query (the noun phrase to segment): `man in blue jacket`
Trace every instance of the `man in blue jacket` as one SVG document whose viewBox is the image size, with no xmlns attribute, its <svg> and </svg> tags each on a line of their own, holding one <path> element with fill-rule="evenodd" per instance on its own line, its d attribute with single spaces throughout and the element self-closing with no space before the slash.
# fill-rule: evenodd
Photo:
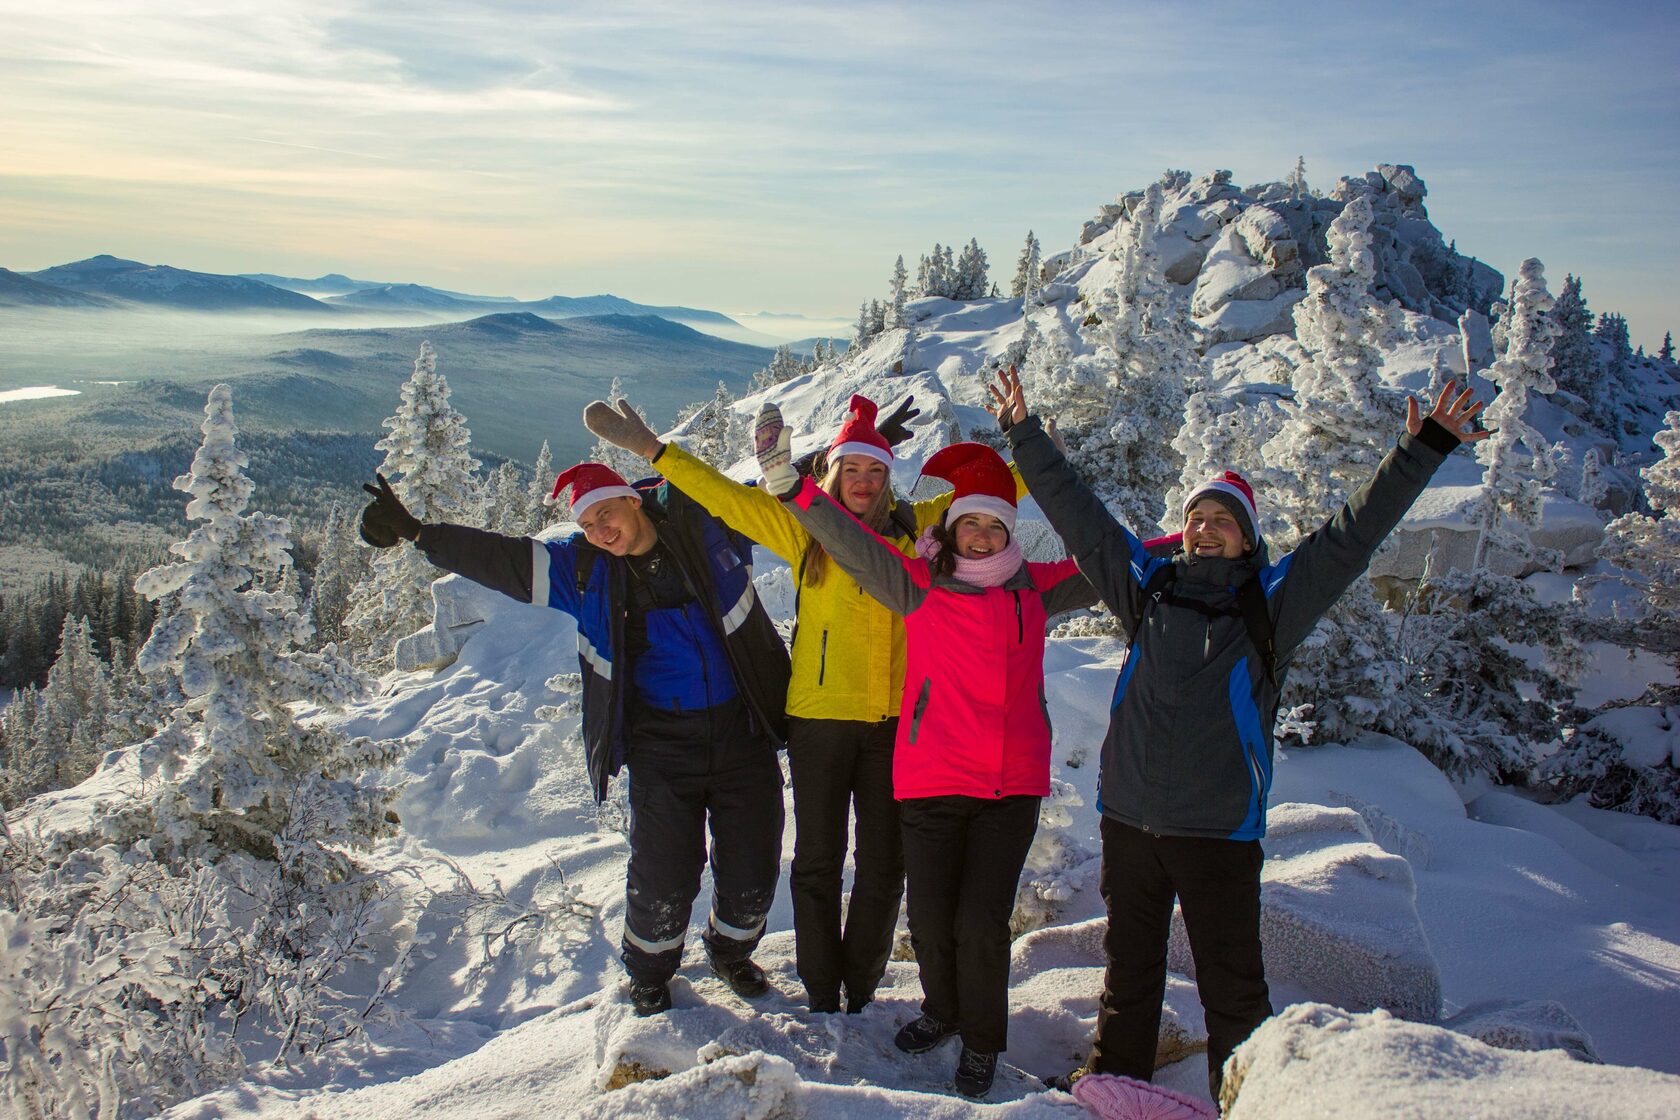
<svg viewBox="0 0 1680 1120">
<path fill-rule="evenodd" d="M 607 467 L 585 462 L 559 475 L 553 498 L 571 488 L 571 515 L 582 531 L 564 540 L 542 541 L 449 524 L 423 524 L 407 512 L 382 476 L 362 517 L 361 536 L 377 548 L 412 540 L 433 564 L 515 598 L 564 611 L 576 619 L 583 686 L 583 735 L 595 798 L 604 800 L 609 779 L 628 763 L 630 815 L 627 902 L 621 952 L 637 1014 L 654 1015 L 671 1007 L 669 982 L 680 963 L 686 930 L 709 852 L 715 890 L 704 940 L 712 970 L 744 998 L 762 994 L 768 986 L 763 970 L 749 958 L 763 933 L 779 874 L 783 813 L 782 776 L 776 753 L 786 734 L 783 704 L 790 670 L 787 651 L 753 590 L 750 545 L 665 483 L 637 489 Z"/>
<path fill-rule="evenodd" d="M 1224 1060 L 1271 1012 L 1259 938 L 1261 848 L 1273 763 L 1273 725 L 1288 660 L 1324 614 L 1367 568 L 1371 558 L 1454 448 L 1488 435 L 1473 424 L 1481 404 L 1449 382 L 1426 418 L 1411 398 L 1405 430 L 1372 479 L 1355 491 L 1342 509 L 1281 559 L 1270 561 L 1250 486 L 1232 471 L 1194 489 L 1184 504 L 1181 550 L 1171 558 L 1156 555 L 1116 519 L 1077 475 L 1028 409 L 1013 368 L 992 391 L 997 415 L 1029 491 L 1131 641 L 1112 699 L 1110 724 L 1102 747 L 1098 803 L 1103 854 L 1101 889 L 1108 910 L 1107 965 L 1094 1045 L 1083 1072 L 1119 1074 L 1147 1082 L 1153 1074 L 1173 900 L 1181 906 L 1208 1029 L 1209 1087 L 1218 1101 Z"/>
</svg>

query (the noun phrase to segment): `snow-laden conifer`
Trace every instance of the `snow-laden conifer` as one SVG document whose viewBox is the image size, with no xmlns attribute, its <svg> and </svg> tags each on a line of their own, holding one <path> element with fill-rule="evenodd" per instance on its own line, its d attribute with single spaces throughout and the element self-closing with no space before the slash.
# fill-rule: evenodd
<svg viewBox="0 0 1680 1120">
<path fill-rule="evenodd" d="M 552 510 L 547 504 L 556 476 L 553 457 L 548 441 L 544 439 L 533 467 L 533 474 L 527 493 L 527 504 L 528 520 L 523 532 L 527 534 L 534 534 L 547 526 L 551 522 Z M 613 385 L 618 388 L 618 380 L 615 376 Z"/>
<path fill-rule="evenodd" d="M 411 377 L 402 387 L 399 410 L 381 423 L 390 433 L 374 446 L 386 454 L 380 469 L 410 512 L 419 520 L 481 525 L 484 511 L 476 479 L 479 463 L 470 453 L 471 436 L 463 416 L 449 404 L 451 392 L 444 376 L 437 371 L 435 354 L 429 343 L 422 343 Z M 382 550 L 372 559 L 370 575 L 356 590 L 353 607 L 345 624 L 354 647 L 379 665 L 388 661 L 396 641 L 428 624 L 432 608 L 430 588 L 437 572 L 417 549 L 401 546 Z"/>
<path fill-rule="evenodd" d="M 1011 283 L 1010 296 L 1029 302 L 1035 297 L 1039 288 L 1039 275 L 1042 264 L 1042 252 L 1040 244 L 1033 231 L 1029 230 L 1024 247 L 1019 258 L 1016 271 Z"/>
<path fill-rule="evenodd" d="M 174 724 L 142 747 L 142 772 L 158 782 L 113 817 L 113 832 L 123 840 L 148 837 L 162 850 L 209 857 L 236 851 L 264 860 L 300 859 L 301 844 L 311 849 L 315 872 L 341 879 L 350 866 L 346 852 L 392 830 L 385 813 L 393 793 L 363 773 L 393 760 L 393 747 L 301 721 L 295 704 L 334 707 L 365 693 L 370 682 L 337 654 L 304 652 L 309 627 L 293 596 L 265 587 L 265 579 L 289 568 L 289 524 L 282 518 L 245 510 L 252 492 L 244 454 L 236 448 L 230 388 L 218 384 L 208 396 L 200 450 L 174 487 L 191 495 L 186 517 L 200 524 L 169 549 L 178 559 L 141 573 L 136 587 L 147 599 L 168 601 L 136 662 L 143 673 L 173 676 L 186 700 Z M 306 812 L 313 825 L 307 836 L 292 836 L 292 852 L 281 852 L 281 840 Z"/>
<path fill-rule="evenodd" d="M 728 469 L 748 453 L 749 420 L 734 408 L 735 398 L 724 382 L 719 381 L 713 397 L 707 400 L 680 410 L 677 427 L 682 429 L 684 450 L 720 469 Z"/>
<path fill-rule="evenodd" d="M 1394 339 L 1400 315 L 1396 304 L 1379 302 L 1370 292 L 1375 273 L 1370 232 L 1372 213 L 1369 197 L 1362 194 L 1349 201 L 1327 231 L 1329 262 L 1308 270 L 1306 296 L 1295 307 L 1296 338 L 1305 356 L 1290 377 L 1294 394 L 1284 426 L 1263 448 L 1271 511 L 1282 523 L 1283 533 L 1274 535 L 1273 545 L 1287 545 L 1317 528 L 1375 468 L 1391 445 L 1402 415 L 1399 399 L 1386 390 L 1380 377 L 1382 349 Z"/>
<path fill-rule="evenodd" d="M 634 482 L 649 472 L 645 460 L 603 439 L 598 439 L 588 459 L 609 467 L 628 481 Z M 608 399 L 616 407 L 616 402 L 625 396 L 620 378 L 615 375 L 609 388 Z M 555 477 L 551 467 L 547 475 L 543 495 L 546 500 L 552 493 Z M 556 507 L 549 507 L 551 514 L 557 513 Z"/>
<path fill-rule="evenodd" d="M 484 487 L 488 526 L 493 531 L 510 535 L 524 535 L 529 520 L 526 487 L 516 465 L 510 460 L 505 460 L 490 473 Z"/>
<path fill-rule="evenodd" d="M 891 328 L 899 328 L 907 325 L 905 310 L 908 274 L 901 254 L 896 259 L 889 283 L 889 298 L 886 314 L 886 327 Z"/>
</svg>

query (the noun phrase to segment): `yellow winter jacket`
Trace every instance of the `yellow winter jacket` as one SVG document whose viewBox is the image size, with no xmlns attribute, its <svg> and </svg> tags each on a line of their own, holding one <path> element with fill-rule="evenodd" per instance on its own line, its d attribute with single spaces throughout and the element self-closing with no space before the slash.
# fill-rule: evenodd
<svg viewBox="0 0 1680 1120">
<path fill-rule="evenodd" d="M 792 674 L 787 695 L 787 713 L 792 717 L 879 722 L 898 714 L 905 664 L 904 621 L 868 595 L 833 562 L 826 564 L 820 584 L 798 587 L 798 610 L 792 648 Z M 797 577 L 810 537 L 783 503 L 761 489 L 738 483 L 670 442 L 653 463 L 659 474 L 727 525 L 789 562 Z M 950 491 L 924 502 L 899 502 L 900 509 L 913 512 L 917 534 L 942 518 L 953 497 Z M 914 536 L 904 535 L 888 538 L 906 555 L 913 555 Z M 1018 495 L 1025 492 L 1017 474 Z"/>
</svg>

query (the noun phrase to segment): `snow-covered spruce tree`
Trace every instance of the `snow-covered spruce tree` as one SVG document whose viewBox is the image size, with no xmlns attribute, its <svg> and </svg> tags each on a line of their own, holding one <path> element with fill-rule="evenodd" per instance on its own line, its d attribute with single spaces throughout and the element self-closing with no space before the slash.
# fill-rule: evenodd
<svg viewBox="0 0 1680 1120">
<path fill-rule="evenodd" d="M 508 535 L 522 535 L 530 518 L 527 502 L 526 486 L 515 464 L 510 460 L 504 460 L 489 475 L 484 488 L 486 496 L 485 504 L 488 514 L 488 526 L 491 530 Z"/>
<path fill-rule="evenodd" d="M 1298 200 L 1310 196 L 1310 190 L 1307 180 L 1304 156 L 1298 156 L 1297 164 L 1286 181 L 1292 200 Z"/>
<path fill-rule="evenodd" d="M 1099 495 L 1129 526 L 1144 528 L 1161 522 L 1166 492 L 1179 481 L 1183 461 L 1172 442 L 1183 422 L 1188 386 L 1202 377 L 1196 332 L 1184 304 L 1167 280 L 1155 245 L 1163 199 L 1160 183 L 1151 183 L 1124 229 L 1115 251 L 1118 267 L 1095 303 L 1100 322 L 1088 333 L 1095 334 L 1095 359 L 1111 383 L 1107 409 L 1093 425 L 1075 425 L 1067 437 L 1072 461 L 1084 477 L 1095 479 Z"/>
<path fill-rule="evenodd" d="M 378 472 L 386 476 L 410 512 L 419 519 L 481 525 L 484 513 L 475 476 L 480 465 L 470 452 L 471 435 L 463 416 L 449 404 L 450 390 L 445 377 L 436 370 L 436 357 L 429 343 L 422 343 L 411 377 L 401 388 L 401 402 L 396 413 L 381 423 L 390 433 L 374 446 L 386 454 Z M 381 549 L 373 558 L 369 575 L 357 588 L 345 626 L 354 648 L 377 665 L 388 664 L 397 640 L 425 626 L 431 619 L 432 603 L 430 589 L 437 572 L 416 548 Z"/>
<path fill-rule="evenodd" d="M 59 652 L 41 694 L 43 709 L 39 740 L 51 744 L 58 758 L 53 788 L 66 788 L 76 785 L 92 774 L 99 761 L 111 700 L 108 666 L 95 654 L 88 619 L 67 616 L 60 637 Z"/>
<path fill-rule="evenodd" d="M 551 522 L 551 510 L 547 504 L 556 476 L 553 457 L 548 441 L 544 439 L 533 467 L 533 473 L 527 493 L 528 520 L 522 534 L 536 534 Z M 614 386 L 619 385 L 615 376 Z"/>
<path fill-rule="evenodd" d="M 37 726 L 40 722 L 42 706 L 39 690 L 31 685 L 15 691 L 9 704 L 0 711 L 0 809 L 11 809 L 35 794 L 49 788 L 55 769 L 53 752 L 37 746 Z"/>
<path fill-rule="evenodd" d="M 648 473 L 646 461 L 637 456 L 602 439 L 598 439 L 589 456 L 589 460 L 609 467 L 628 481 L 635 482 Z M 607 398 L 615 406 L 624 395 L 620 378 L 614 375 Z M 552 464 L 546 474 L 542 495 L 545 501 L 550 497 L 555 480 Z M 554 507 L 547 507 L 550 513 L 555 512 Z"/>
<path fill-rule="evenodd" d="M 990 288 L 987 258 L 976 239 L 972 239 L 957 258 L 951 298 L 962 300 L 973 300 L 986 298 Z"/>
<path fill-rule="evenodd" d="M 1012 280 L 1010 292 L 1011 297 L 1030 302 L 1038 292 L 1040 279 L 1039 275 L 1042 265 L 1042 252 L 1040 244 L 1033 231 L 1029 230 L 1024 247 L 1018 261 L 1016 272 Z"/>
<path fill-rule="evenodd" d="M 1571 274 L 1566 276 L 1565 283 L 1554 303 L 1552 317 L 1556 331 L 1551 351 L 1552 361 L 1551 372 L 1557 388 L 1573 394 L 1591 406 L 1597 397 L 1601 375 L 1596 348 L 1591 337 L 1594 317 L 1588 308 L 1582 292 L 1580 279 Z"/>
<path fill-rule="evenodd" d="M 784 344 L 776 348 L 769 364 L 753 376 L 753 386 L 755 390 L 768 388 L 783 383 L 801 375 L 806 371 L 792 352 L 791 346 Z"/>
<path fill-rule="evenodd" d="M 1671 824 L 1680 824 L 1680 758 L 1660 745 L 1680 714 L 1680 688 L 1654 684 L 1636 700 L 1606 706 L 1568 739 L 1564 748 L 1546 760 L 1542 774 L 1564 795 L 1586 794 L 1594 806 L 1654 817 Z M 1649 514 L 1632 512 L 1609 523 L 1597 554 L 1619 571 L 1619 578 L 1638 593 L 1637 607 L 1622 621 L 1622 642 L 1665 652 L 1678 668 L 1680 663 L 1680 542 L 1680 411 L 1670 411 L 1654 440 L 1664 457 L 1641 471 Z"/>
<path fill-rule="evenodd" d="M 863 301 L 860 305 L 857 319 L 854 324 L 850 350 L 860 353 L 873 340 L 872 325 L 873 321 L 868 301 Z"/>
<path fill-rule="evenodd" d="M 1657 355 L 1659 360 L 1666 363 L 1674 363 L 1674 345 L 1671 331 L 1666 331 Z"/>
<path fill-rule="evenodd" d="M 208 396 L 202 443 L 187 473 L 174 480 L 174 487 L 193 496 L 185 511 L 189 521 L 204 522 L 169 549 L 179 559 L 141 573 L 136 588 L 151 601 L 169 600 L 136 660 L 141 673 L 177 679 L 185 702 L 174 725 L 142 748 L 142 772 L 162 779 L 153 790 L 118 813 L 117 839 L 147 838 L 186 857 L 243 853 L 261 860 L 293 862 L 303 857 L 301 850 L 282 852 L 280 839 L 304 813 L 319 817 L 319 833 L 303 839 L 317 851 L 308 861 L 334 881 L 346 877 L 352 865 L 342 849 L 359 848 L 392 831 L 386 808 L 395 792 L 365 778 L 363 772 L 394 760 L 393 746 L 301 722 L 293 705 L 304 703 L 330 709 L 365 694 L 371 682 L 335 653 L 307 653 L 308 625 L 293 596 L 264 588 L 264 578 L 289 568 L 289 524 L 282 518 L 245 510 L 254 487 L 243 471 L 248 459 L 236 446 L 230 387 L 218 384 Z"/>
<path fill-rule="evenodd" d="M 908 274 L 901 253 L 896 259 L 889 283 L 889 298 L 886 314 L 886 324 L 888 328 L 898 328 L 907 326 L 905 311 Z"/>
<path fill-rule="evenodd" d="M 691 454 L 720 469 L 730 468 L 748 453 L 748 419 L 734 408 L 735 398 L 724 382 L 719 381 L 713 397 L 696 405 L 687 406 L 679 412 L 677 427 L 684 429 L 684 446 Z"/>
<path fill-rule="evenodd" d="M 1328 231 L 1329 262 L 1308 270 L 1306 297 L 1295 307 L 1296 335 L 1304 357 L 1292 374 L 1293 400 L 1284 406 L 1285 421 L 1260 450 L 1266 468 L 1253 479 L 1264 533 L 1274 557 L 1320 526 L 1375 469 L 1393 442 L 1403 415 L 1399 398 L 1385 389 L 1379 377 L 1382 346 L 1393 338 L 1399 313 L 1393 304 L 1379 304 L 1369 290 L 1375 275 L 1369 232 L 1372 214 L 1368 195 L 1351 197 Z M 1312 715 L 1279 725 L 1280 739 L 1342 741 L 1361 729 L 1374 728 L 1415 742 L 1428 713 L 1409 682 L 1391 627 L 1368 584 L 1361 580 L 1348 589 L 1294 656 L 1280 711 Z"/>
<path fill-rule="evenodd" d="M 370 552 L 360 546 L 353 513 L 335 502 L 324 525 L 309 597 L 309 615 L 317 643 L 322 644 L 341 642 L 347 638 L 345 623 L 355 590 L 369 574 Z"/>
<path fill-rule="evenodd" d="M 1173 449 L 1182 457 L 1183 467 L 1177 484 L 1168 492 L 1159 526 L 1164 533 L 1178 532 L 1183 526 L 1180 514 L 1186 496 L 1196 487 L 1229 469 L 1258 479 L 1261 472 L 1254 468 L 1262 463 L 1261 449 L 1280 429 L 1286 417 L 1276 399 L 1268 396 L 1252 403 L 1223 393 L 1201 390 L 1192 393 L 1185 405 L 1183 423 L 1173 441 Z"/>
</svg>

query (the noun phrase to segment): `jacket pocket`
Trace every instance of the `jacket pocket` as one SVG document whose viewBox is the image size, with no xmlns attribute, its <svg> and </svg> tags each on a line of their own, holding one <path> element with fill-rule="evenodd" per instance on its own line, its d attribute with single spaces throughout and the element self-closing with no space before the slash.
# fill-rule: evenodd
<svg viewBox="0 0 1680 1120">
<path fill-rule="evenodd" d="M 929 703 L 931 687 L 931 678 L 925 678 L 914 708 L 911 727 L 908 740 L 912 745 L 916 742 L 921 722 Z"/>
<path fill-rule="evenodd" d="M 829 634 L 828 630 L 825 629 L 822 634 L 820 645 L 819 664 L 819 674 L 817 683 L 820 687 L 824 682 L 826 673 L 826 651 Z"/>
</svg>

